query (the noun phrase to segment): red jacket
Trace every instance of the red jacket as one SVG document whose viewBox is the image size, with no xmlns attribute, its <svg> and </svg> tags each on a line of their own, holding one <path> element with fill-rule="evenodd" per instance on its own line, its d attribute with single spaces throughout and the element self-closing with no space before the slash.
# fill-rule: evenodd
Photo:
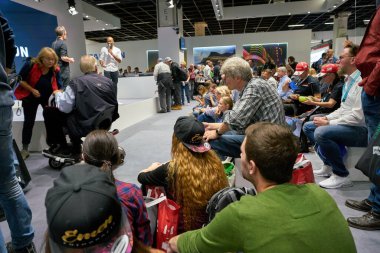
<svg viewBox="0 0 380 253">
<path fill-rule="evenodd" d="M 371 96 L 380 96 L 380 8 L 378 8 L 375 14 L 372 18 L 367 28 L 359 49 L 357 56 L 355 58 L 355 62 L 357 67 L 360 71 L 363 79 L 359 85 L 363 87 L 366 93 Z"/>
<path fill-rule="evenodd" d="M 25 80 L 28 84 L 34 88 L 36 84 L 39 80 L 42 74 L 42 70 L 39 68 L 38 64 L 33 64 L 29 72 L 27 80 Z M 31 92 L 20 85 L 16 88 L 15 93 L 15 97 L 19 100 L 21 100 L 26 97 L 30 95 Z M 51 82 L 53 91 L 58 90 L 57 75 L 57 74 L 60 70 L 58 66 L 54 71 Z"/>
</svg>

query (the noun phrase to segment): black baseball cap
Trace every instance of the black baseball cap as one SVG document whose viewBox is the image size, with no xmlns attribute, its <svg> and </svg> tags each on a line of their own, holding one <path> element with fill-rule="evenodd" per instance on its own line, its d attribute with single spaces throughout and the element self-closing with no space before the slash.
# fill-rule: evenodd
<svg viewBox="0 0 380 253">
<path fill-rule="evenodd" d="M 117 196 L 116 188 L 109 174 L 92 165 L 84 163 L 64 168 L 59 176 L 54 182 L 54 186 L 48 190 L 45 201 L 47 216 L 49 238 L 49 242 L 52 252 L 63 252 L 65 248 L 79 248 L 89 250 L 89 252 L 117 252 L 122 253 L 131 252 L 133 239 L 130 227 Z"/>
<path fill-rule="evenodd" d="M 177 138 L 189 149 L 194 152 L 201 153 L 209 151 L 211 147 L 209 143 L 203 140 L 203 136 L 205 132 L 205 129 L 203 124 L 193 117 L 187 116 L 183 116 L 178 118 L 174 126 L 174 133 Z"/>
</svg>

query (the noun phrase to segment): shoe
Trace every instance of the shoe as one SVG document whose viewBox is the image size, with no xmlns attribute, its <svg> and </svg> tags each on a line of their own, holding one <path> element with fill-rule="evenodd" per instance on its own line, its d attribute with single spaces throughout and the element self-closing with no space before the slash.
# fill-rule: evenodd
<svg viewBox="0 0 380 253">
<path fill-rule="evenodd" d="M 353 184 L 349 177 L 350 176 L 345 177 L 341 177 L 337 175 L 333 174 L 326 180 L 320 182 L 319 185 L 324 188 L 332 189 L 344 187 L 348 187 L 353 186 Z"/>
<path fill-rule="evenodd" d="M 157 112 L 159 113 L 166 113 L 166 110 L 162 109 Z"/>
<path fill-rule="evenodd" d="M 348 207 L 359 211 L 368 212 L 372 210 L 372 205 L 374 204 L 367 199 L 361 200 L 363 201 L 352 200 L 348 199 L 347 201 L 346 199 L 345 205 Z"/>
<path fill-rule="evenodd" d="M 173 110 L 181 110 L 182 108 L 182 106 L 180 105 L 175 105 L 170 108 Z"/>
<path fill-rule="evenodd" d="M 319 169 L 315 170 L 313 170 L 314 175 L 319 176 L 326 177 L 330 177 L 332 173 L 332 167 L 327 165 L 321 165 L 323 166 Z"/>
<path fill-rule="evenodd" d="M 12 243 L 10 242 L 9 241 L 6 245 L 6 246 L 8 253 L 37 253 L 37 251 L 33 242 L 27 246 L 23 248 L 19 249 L 14 249 Z"/>
<path fill-rule="evenodd" d="M 30 155 L 29 151 L 24 149 L 23 148 L 20 152 L 23 159 L 24 160 L 26 160 Z"/>
<path fill-rule="evenodd" d="M 347 220 L 349 226 L 359 229 L 366 230 L 380 230 L 380 214 L 373 212 L 375 211 L 371 211 L 361 217 L 349 217 Z"/>
<path fill-rule="evenodd" d="M 73 154 L 67 145 L 59 144 L 54 144 L 56 145 L 52 145 L 49 149 L 45 149 L 41 152 L 45 155 L 49 157 L 62 157 L 64 158 L 69 157 Z"/>
</svg>

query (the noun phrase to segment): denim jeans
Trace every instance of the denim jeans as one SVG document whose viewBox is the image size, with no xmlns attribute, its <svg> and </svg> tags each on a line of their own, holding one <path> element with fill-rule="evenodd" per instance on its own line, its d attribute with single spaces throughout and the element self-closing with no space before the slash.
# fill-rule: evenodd
<svg viewBox="0 0 380 253">
<path fill-rule="evenodd" d="M 362 126 L 336 125 L 329 125 L 327 126 L 321 126 L 316 128 L 314 132 L 314 137 L 317 148 L 319 150 L 318 154 L 324 153 L 320 156 L 324 164 L 332 166 L 333 173 L 339 176 L 345 177 L 349 175 L 349 173 L 344 164 L 342 155 L 341 146 L 356 147 L 367 147 L 367 128 Z M 312 127 L 308 123 L 308 127 L 309 135 Z"/>
<path fill-rule="evenodd" d="M 315 145 L 314 133 L 317 126 L 312 122 L 314 121 L 307 121 L 303 126 L 303 130 L 304 134 L 305 134 L 312 145 Z"/>
<path fill-rule="evenodd" d="M 380 97 L 369 96 L 363 89 L 361 100 L 362 98 L 362 106 L 365 118 L 366 123 L 368 128 L 368 138 L 371 139 L 373 135 L 376 131 L 377 126 L 380 124 Z M 374 203 L 372 208 L 375 212 L 380 214 L 380 187 L 373 184 L 371 187 L 371 191 L 368 200 Z"/>
<path fill-rule="evenodd" d="M 215 150 L 219 156 L 223 158 L 226 157 L 240 158 L 240 147 L 244 140 L 245 135 L 240 135 L 235 131 L 228 131 L 218 138 L 218 139 L 210 141 L 210 144 L 213 150 Z"/>
<path fill-rule="evenodd" d="M 0 104 L 0 204 L 4 210 L 11 233 L 13 248 L 18 249 L 23 248 L 32 242 L 34 235 L 34 230 L 31 224 L 32 214 L 25 197 L 16 177 L 14 165 L 14 157 L 12 141 L 12 132 L 11 132 L 13 116 L 12 108 L 13 100 L 11 91 L 0 90 L 0 100 L 3 104 Z M 0 252 L 7 252 L 4 244 L 3 237 L 0 235 Z M 8 100 L 5 104 L 3 103 Z"/>
<path fill-rule="evenodd" d="M 182 82 L 181 87 L 181 102 L 183 106 L 185 103 L 185 95 L 187 99 L 188 104 L 189 102 L 190 104 L 190 96 L 189 85 L 187 82 L 184 86 L 183 84 Z"/>
<path fill-rule="evenodd" d="M 216 119 L 214 117 L 207 115 L 204 113 L 202 114 L 200 114 L 197 118 L 198 121 L 200 122 L 215 123 L 216 121 Z"/>
</svg>

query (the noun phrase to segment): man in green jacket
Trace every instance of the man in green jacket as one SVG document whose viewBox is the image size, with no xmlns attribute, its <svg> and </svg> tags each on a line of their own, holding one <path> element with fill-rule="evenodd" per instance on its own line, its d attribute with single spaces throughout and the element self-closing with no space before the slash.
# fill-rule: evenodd
<svg viewBox="0 0 380 253">
<path fill-rule="evenodd" d="M 257 196 L 244 196 L 240 200 L 229 205 L 224 209 L 204 228 L 182 234 L 171 239 L 169 252 L 191 253 L 236 252 L 252 253 L 263 252 L 289 252 L 294 253 L 309 252 L 343 252 L 347 253 L 356 252 L 354 241 L 345 219 L 332 198 L 325 191 L 314 184 L 294 185 L 288 183 L 292 176 L 293 167 L 297 154 L 297 144 L 291 132 L 287 127 L 265 122 L 261 122 L 250 126 L 246 131 L 246 136 L 241 148 L 242 171 L 243 177 L 253 183 L 257 191 Z"/>
</svg>

